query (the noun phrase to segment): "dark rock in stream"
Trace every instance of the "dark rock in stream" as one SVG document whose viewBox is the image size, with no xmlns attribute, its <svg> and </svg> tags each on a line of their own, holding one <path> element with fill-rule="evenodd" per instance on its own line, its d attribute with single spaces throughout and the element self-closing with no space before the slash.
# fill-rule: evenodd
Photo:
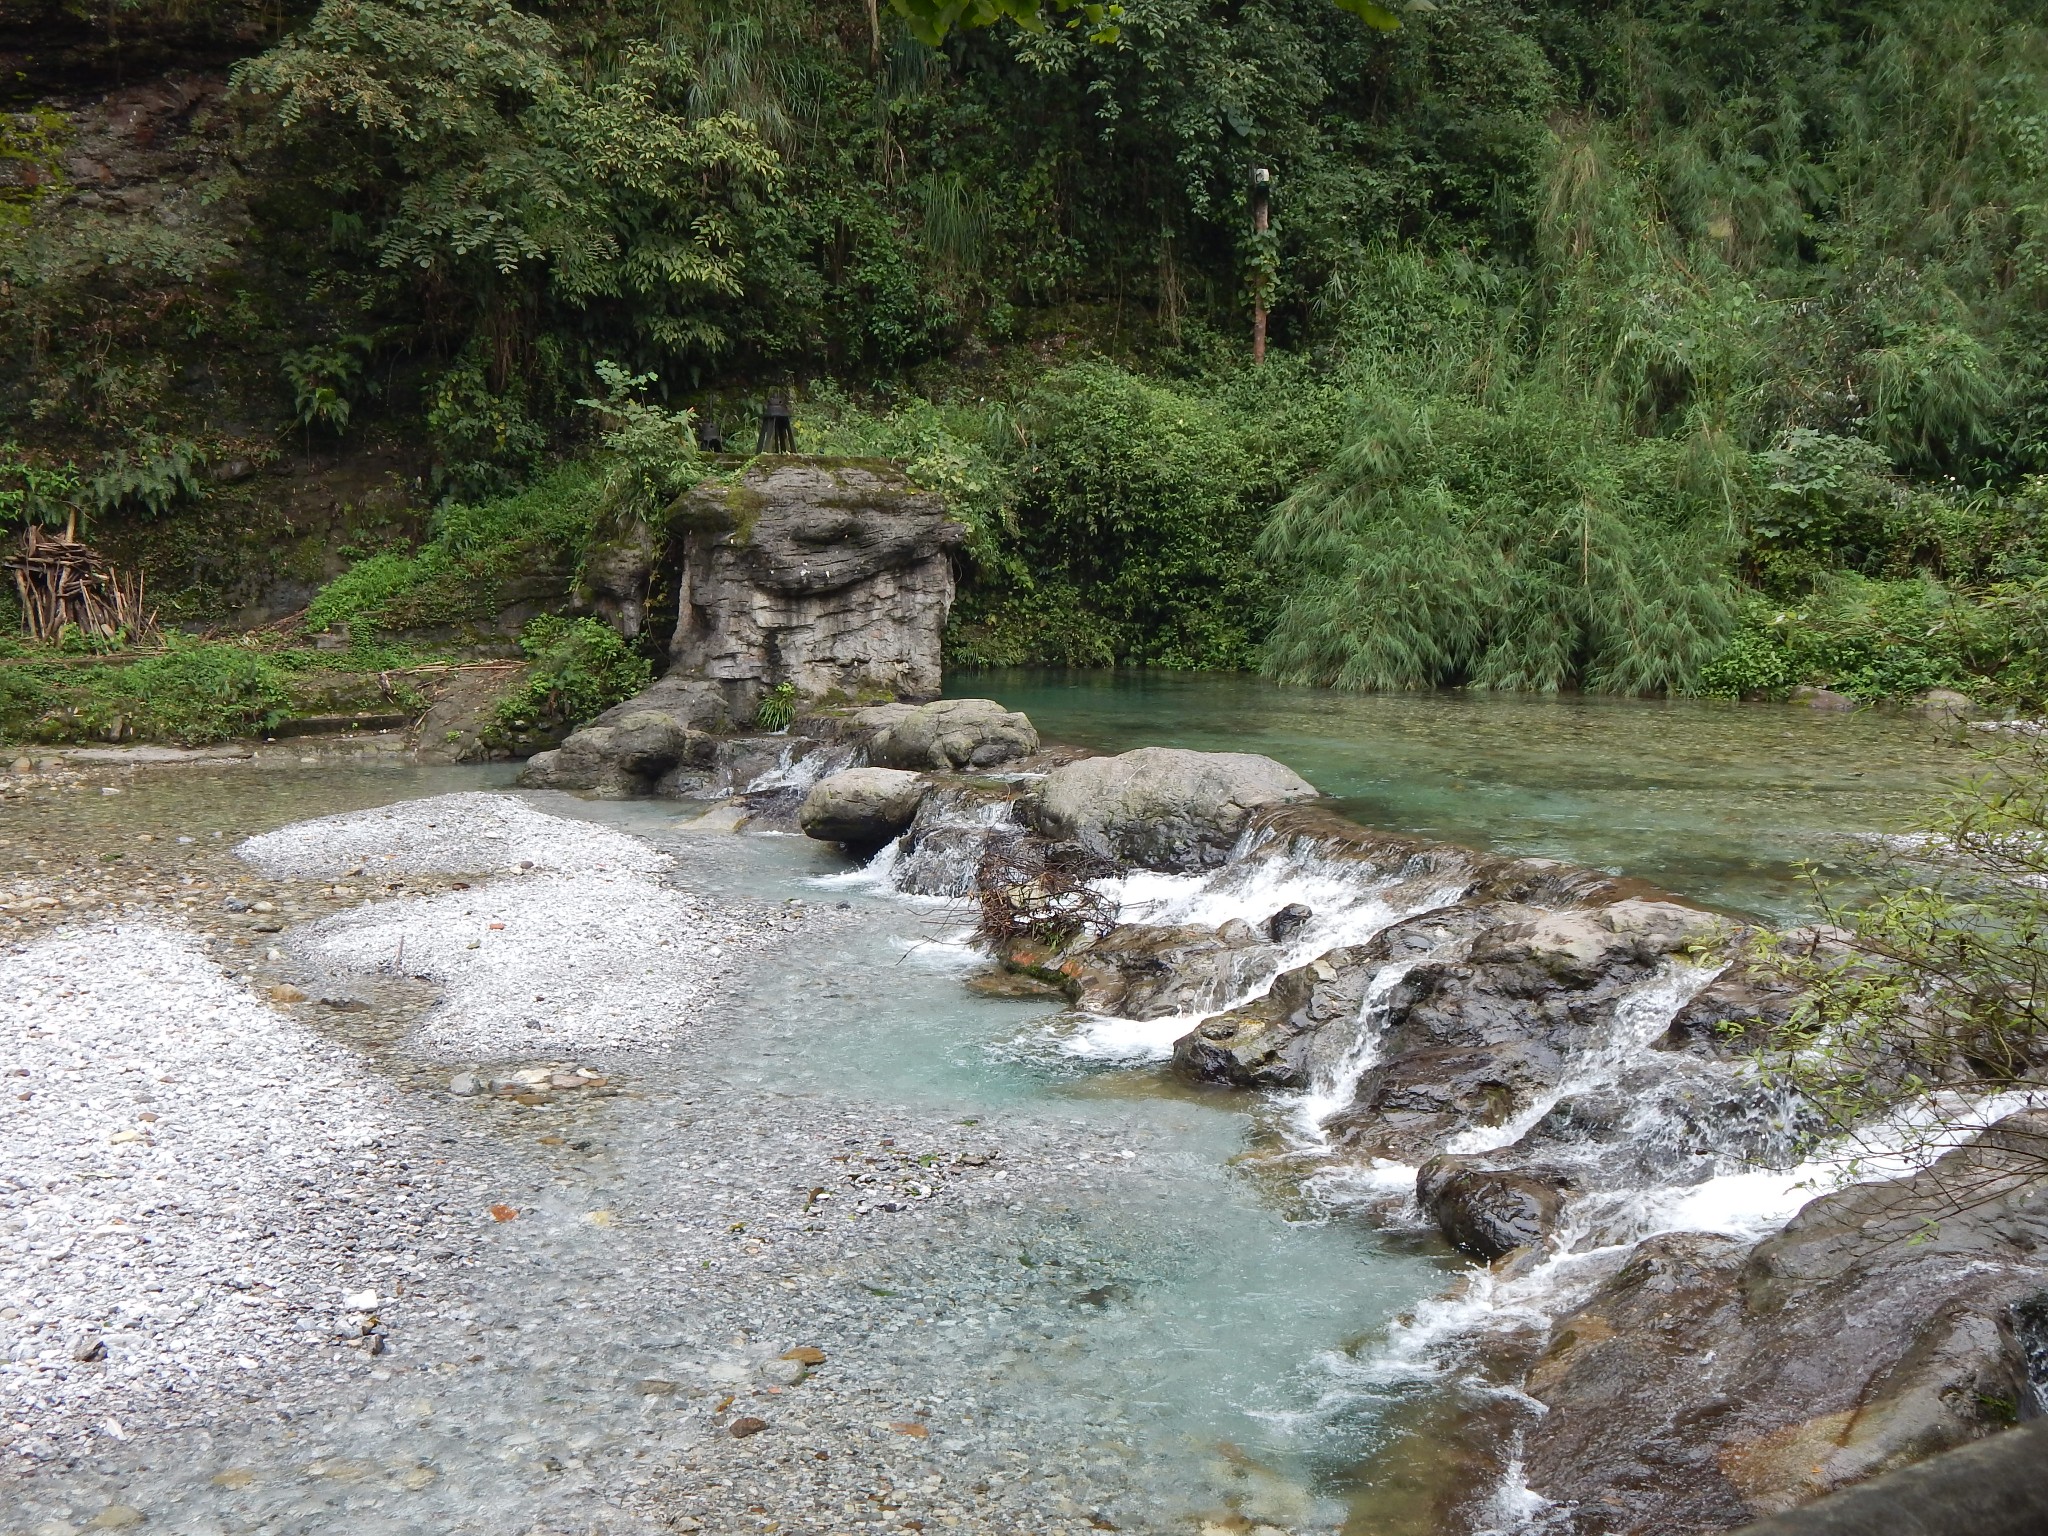
<svg viewBox="0 0 2048 1536">
<path fill-rule="evenodd" d="M 1267 939 L 1276 944 L 1287 944 L 1314 919 L 1313 909 L 1301 902 L 1290 902 L 1269 916 L 1263 926 Z"/>
<path fill-rule="evenodd" d="M 1250 926 L 1241 922 L 1212 928 L 1195 925 L 1124 924 L 1098 939 L 1071 949 L 1059 958 L 1057 969 L 1077 1007 L 1086 1012 L 1135 1019 L 1155 1019 L 1210 1010 L 1268 978 L 1278 964 L 1278 951 L 1260 941 Z"/>
<path fill-rule="evenodd" d="M 1647 1239 L 1586 1303 L 1559 1319 L 1524 1388 L 1550 1410 L 1528 1426 L 1523 1451 L 1530 1488 L 1573 1509 L 1574 1529 L 1590 1536 L 1672 1536 L 1727 1529 L 1995 1430 L 2042 1397 L 2042 1362 L 2028 1355 L 2025 1309 L 2038 1305 L 2048 1247 L 2048 1111 L 2011 1115 L 1978 1140 L 1906 1179 L 1848 1188 L 1813 1200 L 1780 1233 L 1757 1244 L 1691 1233 Z"/>
<path fill-rule="evenodd" d="M 1504 1124 L 1562 1081 L 1567 1059 L 1612 1041 L 1618 1010 L 1635 990 L 1652 981 L 1675 952 L 1722 937 L 1726 922 L 1696 908 L 1632 898 L 1589 909 L 1548 910 L 1504 903 L 1465 910 L 1456 924 L 1470 935 L 1412 966 L 1390 991 L 1377 1064 L 1361 1080 L 1354 1105 L 1328 1122 L 1334 1141 L 1349 1154 L 1418 1164 L 1463 1129 Z"/>
<path fill-rule="evenodd" d="M 1449 1242 L 1465 1252 L 1491 1262 L 1519 1248 L 1541 1244 L 1554 1231 L 1563 1210 L 1568 1178 L 1557 1170 L 1505 1169 L 1488 1166 L 1486 1159 L 1442 1155 L 1426 1161 L 1417 1174 L 1417 1198 Z"/>
</svg>

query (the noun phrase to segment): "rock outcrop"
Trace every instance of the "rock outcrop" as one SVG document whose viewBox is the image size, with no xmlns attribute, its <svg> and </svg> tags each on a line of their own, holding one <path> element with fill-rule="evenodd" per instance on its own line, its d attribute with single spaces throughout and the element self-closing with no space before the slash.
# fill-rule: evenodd
<svg viewBox="0 0 2048 1536">
<path fill-rule="evenodd" d="M 1136 1019 L 1166 1018 L 1213 1009 L 1272 976 L 1279 953 L 1243 921 L 1218 926 L 1121 924 L 1099 938 L 1073 947 L 1044 969 L 1058 976 L 1078 1009 L 1088 1013 Z"/>
<path fill-rule="evenodd" d="M 1419 1164 L 1460 1131 L 1503 1125 L 1563 1083 L 1568 1062 L 1613 1041 L 1617 1011 L 1634 990 L 1650 982 L 1675 952 L 1725 937 L 1726 920 L 1676 903 L 1627 899 L 1598 907 L 1551 910 L 1501 902 L 1421 919 L 1442 933 L 1437 951 L 1410 966 L 1388 994 L 1378 1061 L 1360 1083 L 1355 1104 L 1328 1123 L 1336 1142 L 1351 1154 Z"/>
<path fill-rule="evenodd" d="M 1020 815 L 1037 832 L 1054 841 L 1075 841 L 1099 856 L 1158 870 L 1189 871 L 1221 865 L 1257 809 L 1318 798 L 1318 790 L 1274 759 L 1251 754 L 1199 752 L 1164 748 L 1145 748 L 1112 757 L 1086 759 L 1057 768 L 1020 805 Z"/>
<path fill-rule="evenodd" d="M 869 764 L 892 769 L 949 771 L 984 769 L 1029 756 L 1039 750 L 1039 736 L 1027 716 L 987 699 L 951 699 L 922 704 L 890 704 L 855 710 L 848 721 Z"/>
<path fill-rule="evenodd" d="M 909 829 L 930 786 L 919 774 L 889 768 L 865 767 L 845 770 L 822 779 L 808 791 L 797 814 L 798 825 L 807 836 L 860 849 L 875 849 Z"/>
<path fill-rule="evenodd" d="M 719 746 L 714 734 L 730 724 L 723 690 L 708 681 L 675 676 L 663 677 L 639 695 L 608 710 L 571 735 L 556 749 L 530 757 L 518 780 L 523 786 L 590 792 L 612 797 L 649 794 L 676 787 L 678 779 L 708 774 L 714 766 Z"/>
<path fill-rule="evenodd" d="M 2029 1408 L 2038 1389 L 2025 1345 L 2030 1309 L 2040 1304 L 2048 1230 L 2048 1113 L 2015 1115 L 1921 1173 L 1894 1182 L 1852 1187 L 1811 1201 L 1780 1233 L 1754 1246 L 1729 1238 L 1681 1233 L 1646 1240 L 1587 1303 L 1559 1319 L 1524 1388 L 1551 1410 L 1528 1426 L 1523 1452 L 1529 1486 L 1547 1498 L 1576 1505 L 1574 1529 L 1594 1536 L 1721 1531 L 1992 1431 Z"/>
<path fill-rule="evenodd" d="M 683 495 L 669 513 L 683 543 L 679 620 L 670 649 L 672 673 L 713 680 L 723 686 L 736 712 L 748 713 L 762 694 L 786 682 L 807 698 L 931 698 L 941 690 L 940 638 L 955 591 L 951 555 L 965 536 L 939 495 L 916 488 L 892 461 L 774 456 L 754 460 L 736 482 L 712 477 Z"/>
</svg>

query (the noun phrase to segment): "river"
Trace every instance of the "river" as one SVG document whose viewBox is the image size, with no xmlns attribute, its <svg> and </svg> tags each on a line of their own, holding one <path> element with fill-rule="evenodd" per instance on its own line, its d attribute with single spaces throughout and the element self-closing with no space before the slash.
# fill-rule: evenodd
<svg viewBox="0 0 2048 1536">
<path fill-rule="evenodd" d="M 1274 1136 L 1254 1101 L 1181 1085 L 1158 1066 L 1074 1049 L 1040 1004 L 972 995 L 958 911 L 901 897 L 802 838 L 702 833 L 677 803 L 582 803 L 552 794 L 527 797 L 538 810 L 600 824 L 674 856 L 673 883 L 749 912 L 822 911 L 831 919 L 783 925 L 687 1044 L 582 1053 L 633 1090 L 574 1112 L 594 1152 L 569 1158 L 558 1122 L 448 1097 L 450 1069 L 517 1053 L 440 1057 L 394 1027 L 371 1041 L 383 993 L 364 991 L 371 1017 L 303 1024 L 397 1090 L 427 1143 L 456 1144 L 479 1184 L 517 1207 L 616 1212 L 619 1220 L 483 1225 L 445 1303 L 381 1363 L 347 1361 L 338 1388 L 289 1412 L 154 1436 L 134 1421 L 75 1452 L 10 1463 L 17 1510 L 0 1528 L 56 1536 L 119 1509 L 177 1531 L 643 1530 L 650 1500 L 698 1511 L 708 1530 L 1151 1529 L 1426 1532 L 1409 1494 L 1450 1451 L 1430 1425 L 1441 1394 L 1429 1371 L 1364 1370 L 1394 1323 L 1463 1267 L 1431 1233 L 1381 1230 L 1320 1205 L 1252 1153 Z M 1807 908 L 1798 861 L 1835 861 L 1909 811 L 1964 759 L 1924 721 L 1774 708 L 1486 697 L 1343 697 L 1218 677 L 979 675 L 953 687 L 1028 711 L 1045 737 L 1109 751 L 1152 744 L 1264 752 L 1291 763 L 1366 822 L 1455 841 L 1612 867 L 1730 910 L 1784 918 Z M 165 872 L 184 849 L 218 892 L 236 839 L 315 816 L 454 791 L 502 789 L 509 772 L 290 762 L 137 774 L 54 798 L 0 847 L 0 869 L 21 877 L 66 847 L 81 868 L 146 834 Z M 767 1141 L 782 1140 L 952 1147 L 963 1137 L 1001 1144 L 1015 1191 L 861 1224 L 775 1281 L 723 1266 L 721 1200 L 772 1206 L 795 1178 Z M 848 1379 L 839 1409 L 813 1409 L 802 1443 L 890 1497 L 856 1507 L 847 1486 L 800 1496 L 770 1433 L 737 1443 L 713 1432 L 708 1403 L 654 1423 L 636 1380 L 729 1381 L 763 1340 L 818 1343 Z M 311 976 L 304 924 L 286 923 L 274 959 L 228 969 L 262 986 Z M 481 1354 L 433 1337 L 436 1317 L 522 1344 Z M 886 1411 L 932 1425 L 911 1436 Z"/>
</svg>

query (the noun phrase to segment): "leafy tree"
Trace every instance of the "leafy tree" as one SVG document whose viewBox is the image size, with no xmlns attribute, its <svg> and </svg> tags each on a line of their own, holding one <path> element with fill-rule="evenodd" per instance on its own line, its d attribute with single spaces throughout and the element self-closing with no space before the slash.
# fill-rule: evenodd
<svg viewBox="0 0 2048 1536">
<path fill-rule="evenodd" d="M 690 85 L 675 59 L 652 45 L 629 45 L 595 80 L 566 68 L 554 27 L 504 0 L 327 0 L 299 33 L 234 71 L 237 88 L 264 104 L 270 141 L 302 152 L 295 164 L 370 223 L 370 249 L 381 268 L 409 274 L 433 307 L 475 307 L 489 347 L 486 363 L 494 391 L 501 391 L 533 342 L 530 307 L 541 296 L 573 312 L 613 305 L 651 353 L 669 356 L 720 349 L 729 338 L 704 315 L 703 299 L 739 292 L 740 232 L 734 197 L 777 180 L 781 165 L 753 123 L 730 111 L 696 119 L 673 107 Z"/>
<path fill-rule="evenodd" d="M 1126 14 L 1124 6 L 1113 3 L 1089 3 L 1085 0 L 890 0 L 891 8 L 906 21 L 916 38 L 935 47 L 957 26 L 986 27 L 1006 19 L 1031 32 L 1045 30 L 1047 13 L 1063 16 L 1073 11 L 1080 14 L 1068 25 L 1086 24 L 1092 40 L 1106 42 L 1118 40 L 1117 22 Z M 1400 21 L 1394 11 L 1371 0 L 1331 0 L 1336 6 L 1357 16 L 1369 26 L 1386 32 L 1397 29 Z M 1427 4 L 1413 8 L 1434 9 Z"/>
<path fill-rule="evenodd" d="M 1830 1135 L 1848 1134 L 1878 1148 L 1930 1158 L 1969 1136 L 1983 1120 L 1981 1101 L 2041 1103 L 2048 1094 L 2048 744 L 2028 736 L 1987 752 L 1984 770 L 1863 872 L 1877 893 L 1861 902 L 1841 902 L 1822 889 L 1825 913 L 1835 931 L 1821 944 L 1789 940 L 1772 945 L 1766 965 L 1807 990 L 1785 1037 L 1766 1044 L 1757 1057 L 1767 1076 L 1796 1094 Z"/>
</svg>

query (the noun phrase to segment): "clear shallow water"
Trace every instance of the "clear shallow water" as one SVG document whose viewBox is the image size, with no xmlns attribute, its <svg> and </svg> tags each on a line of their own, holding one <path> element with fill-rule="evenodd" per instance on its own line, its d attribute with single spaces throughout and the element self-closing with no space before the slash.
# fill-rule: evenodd
<svg viewBox="0 0 2048 1536">
<path fill-rule="evenodd" d="M 1092 1256 L 1082 1297 L 1106 1288 L 1101 1301 L 1072 1304 L 1061 1339 L 1027 1346 L 1001 1392 L 1008 1412 L 1072 1434 L 1104 1430 L 1139 1456 L 1159 1513 L 1216 1505 L 1235 1490 L 1290 1526 L 1342 1519 L 1330 1505 L 1358 1464 L 1396 1433 L 1388 1416 L 1406 1394 L 1355 1391 L 1332 1372 L 1329 1355 L 1440 1289 L 1451 1260 L 1443 1247 L 1322 1218 L 1232 1169 L 1246 1144 L 1250 1103 L 1242 1094 L 1191 1089 L 1160 1071 L 1102 1073 L 1044 1046 L 1045 1004 L 980 998 L 961 984 L 983 961 L 960 942 L 961 912 L 943 902 L 906 900 L 856 878 L 836 852 L 797 836 L 727 836 L 679 830 L 688 812 L 654 802 L 586 803 L 580 813 L 677 851 L 695 882 L 771 900 L 850 901 L 862 919 L 765 967 L 732 1004 L 746 1047 L 720 1066 L 728 1080 L 757 1090 L 943 1113 L 954 1119 L 1023 1114 L 1070 1140 L 1078 1157 L 1105 1146 L 1132 1153 L 1109 1198 L 1082 1191 L 1050 1227 L 1023 1220 L 1002 1237 L 1023 1267 L 1059 1262 L 1065 1252 Z"/>
<path fill-rule="evenodd" d="M 976 1416 L 1035 1428 L 1049 1456 L 1080 1455 L 1109 1469 L 1096 1482 L 1123 1529 L 1148 1529 L 1220 1507 L 1285 1526 L 1368 1532 L 1441 1532 L 1421 1494 L 1456 1454 L 1431 1417 L 1443 1401 L 1425 1370 L 1388 1371 L 1384 1341 L 1441 1332 L 1433 1318 L 1464 1303 L 1425 1303 L 1415 1329 L 1394 1322 L 1446 1283 L 1442 1249 L 1312 1213 L 1288 1183 L 1231 1166 L 1258 1133 L 1253 1099 L 1191 1090 L 1151 1068 L 1108 1070 L 1048 1046 L 1042 1007 L 969 994 L 954 913 L 851 879 L 833 852 L 799 839 L 684 831 L 688 809 L 665 803 L 583 804 L 548 795 L 535 803 L 638 833 L 678 852 L 684 884 L 762 901 L 848 902 L 857 921 L 795 935 L 723 1005 L 731 1028 L 714 1051 L 684 1049 L 635 1069 L 642 1095 L 608 1102 L 602 1156 L 551 1182 L 562 1209 L 657 1210 L 703 1151 L 677 1135 L 706 1095 L 834 1113 L 1023 1129 L 1082 1169 L 1128 1150 L 1113 1181 L 1076 1176 L 1068 1198 L 980 1210 L 837 1285 L 860 1310 L 887 1312 L 901 1367 L 939 1397 L 973 1391 Z M 1708 902 L 1775 916 L 1800 910 L 1795 861 L 1832 856 L 1901 817 L 1968 760 L 1932 727 L 1906 718 L 1631 701 L 1351 697 L 1276 689 L 1247 678 L 970 676 L 954 687 L 1028 710 L 1046 737 L 1114 751 L 1152 743 L 1267 752 L 1301 769 L 1363 821 L 1482 846 L 1619 868 Z M 268 1520 L 224 1529 L 456 1529 L 405 1516 L 407 1497 L 510 1522 L 534 1509 L 506 1478 L 547 1448 L 573 1468 L 657 1442 L 643 1409 L 622 1410 L 619 1380 L 671 1371 L 632 1277 L 662 1272 L 665 1252 L 628 1232 L 568 1220 L 519 1232 L 475 1277 L 474 1304 L 489 1328 L 538 1337 L 529 1351 L 473 1375 L 372 1385 L 311 1436 L 362 1463 L 431 1461 L 439 1493 L 338 1495 L 290 1470 L 307 1456 L 307 1433 L 210 1450 L 202 1464 L 102 1468 L 99 1487 L 198 1512 L 220 1498 L 190 1480 L 227 1460 L 277 1472 Z M 88 844 L 123 831 L 233 838 L 306 817 L 457 788 L 503 786 L 507 771 L 287 766 L 136 775 L 121 796 L 69 795 L 43 814 L 42 831 Z M 464 1147 L 514 1177 L 533 1149 Z M 579 1314 L 574 1338 L 556 1339 L 565 1306 Z"/>
<path fill-rule="evenodd" d="M 990 696 L 1029 714 L 1044 738 L 1116 753 L 1148 744 L 1263 753 L 1289 764 L 1368 825 L 1499 851 L 1562 859 L 1637 876 L 1707 904 L 1778 920 L 1802 917 L 1812 901 L 1796 870 L 1802 861 L 1837 865 L 1863 837 L 1898 826 L 1946 784 L 1970 771 L 1971 757 L 1949 728 L 1903 713 L 1817 711 L 1803 706 L 1484 694 L 1350 694 L 1280 686 L 1244 675 L 1149 672 L 1060 673 L 1016 671 L 957 674 L 947 681 L 950 696 Z"/>
<path fill-rule="evenodd" d="M 1232 1169 L 1247 1140 L 1247 1101 L 1189 1090 L 1153 1071 L 1104 1073 L 1040 1047 L 1044 1006 L 979 997 L 960 985 L 976 960 L 951 939 L 955 915 L 854 880 L 834 852 L 800 838 L 685 831 L 686 806 L 581 803 L 548 794 L 534 804 L 633 832 L 677 853 L 676 880 L 690 888 L 766 902 L 849 903 L 851 921 L 797 930 L 723 1002 L 714 1043 L 637 1056 L 627 1072 L 636 1091 L 579 1112 L 600 1150 L 566 1162 L 501 1124 L 487 1134 L 433 1082 L 412 1105 L 497 1190 L 533 1212 L 490 1239 L 462 1286 L 491 1358 L 471 1368 L 358 1380 L 329 1413 L 166 1444 L 111 1442 L 89 1463 L 38 1477 L 29 1531 L 57 1509 L 69 1529 L 112 1501 L 150 1510 L 153 1527 L 198 1531 L 578 1530 L 576 1481 L 665 1446 L 661 1415 L 625 1388 L 633 1378 L 688 1374 L 674 1355 L 718 1348 L 687 1307 L 652 1303 L 680 1268 L 653 1220 L 736 1131 L 765 1144 L 815 1120 L 976 1126 L 1025 1165 L 1072 1168 L 1071 1183 L 917 1228 L 851 1275 L 774 1289 L 750 1324 L 766 1335 L 866 1340 L 852 1354 L 933 1406 L 935 1424 L 969 1418 L 1043 1451 L 1030 1459 L 1127 1530 L 1170 1529 L 1199 1511 L 1327 1531 L 1345 1523 L 1356 1468 L 1403 1430 L 1393 1417 L 1412 1393 L 1345 1386 L 1329 1358 L 1444 1284 L 1444 1253 L 1352 1223 L 1312 1220 L 1297 1200 Z M 454 789 L 502 786 L 505 772 L 297 766 L 136 774 L 115 797 L 79 790 L 39 810 L 36 849 L 146 846 L 159 867 L 175 861 L 178 835 L 217 872 L 235 839 L 291 821 Z M 251 1480 L 228 1488 L 212 1481 L 224 1466 Z M 27 868 L 29 846 L 10 843 L 8 863 Z"/>
</svg>

